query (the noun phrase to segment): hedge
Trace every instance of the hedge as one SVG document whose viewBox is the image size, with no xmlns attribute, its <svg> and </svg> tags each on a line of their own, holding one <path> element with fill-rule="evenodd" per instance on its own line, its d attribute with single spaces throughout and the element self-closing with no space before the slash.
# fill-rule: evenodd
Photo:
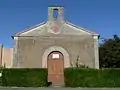
<svg viewBox="0 0 120 90">
<path fill-rule="evenodd" d="M 65 87 L 120 87 L 120 69 L 103 69 L 97 70 L 99 69 L 82 68 L 67 68 L 64 70 L 65 82 Z M 48 86 L 47 79 L 47 69 L 40 69 L 42 68 L 36 69 L 29 69 L 25 68 L 15 69 L 10 68 L 12 69 L 3 69 L 2 72 L 2 77 L 0 77 L 0 85 L 3 86 L 7 86 L 24 87 L 46 87 Z"/>
<path fill-rule="evenodd" d="M 47 86 L 47 69 L 27 69 L 23 68 L 25 69 L 3 69 L 2 78 L 1 76 L 2 82 L 2 86 L 10 86 L 25 87 L 43 87 Z"/>
<path fill-rule="evenodd" d="M 120 69 L 99 69 L 101 70 L 84 68 L 83 69 L 79 68 L 66 68 L 64 74 L 65 72 L 65 86 L 68 87 L 120 87 Z"/>
</svg>

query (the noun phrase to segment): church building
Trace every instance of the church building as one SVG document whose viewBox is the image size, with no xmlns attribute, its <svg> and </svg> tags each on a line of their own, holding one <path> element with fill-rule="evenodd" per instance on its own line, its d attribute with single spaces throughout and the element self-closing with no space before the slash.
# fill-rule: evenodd
<svg viewBox="0 0 120 90">
<path fill-rule="evenodd" d="M 39 24 L 17 33 L 11 37 L 13 38 L 15 44 L 14 44 L 13 48 L 9 48 L 7 49 L 3 47 L 5 46 L 0 45 L 0 62 L 1 66 L 6 66 L 6 68 L 49 68 L 52 66 L 59 68 L 76 67 L 76 62 L 78 67 L 79 66 L 84 65 L 90 68 L 95 68 L 99 69 L 99 62 L 98 43 L 98 34 L 94 32 L 87 30 L 81 27 L 75 25 L 70 22 L 67 21 L 64 16 L 64 7 L 60 6 L 49 6 L 48 9 L 48 20 L 43 22 Z"/>
</svg>

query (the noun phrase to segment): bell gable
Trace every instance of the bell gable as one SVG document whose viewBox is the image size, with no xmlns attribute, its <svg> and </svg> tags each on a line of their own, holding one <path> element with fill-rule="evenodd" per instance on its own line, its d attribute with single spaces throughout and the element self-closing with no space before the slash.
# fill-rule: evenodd
<svg viewBox="0 0 120 90">
<path fill-rule="evenodd" d="M 64 19 L 64 10 L 63 12 L 64 7 L 59 6 L 61 7 L 59 7 L 52 6 L 48 7 L 48 21 L 46 21 L 42 23 L 39 24 L 27 29 L 17 33 L 14 35 L 15 37 L 20 36 L 38 36 L 53 35 L 97 35 L 98 37 L 98 34 L 94 32 L 87 30 L 81 27 L 75 25 L 65 20 Z"/>
</svg>

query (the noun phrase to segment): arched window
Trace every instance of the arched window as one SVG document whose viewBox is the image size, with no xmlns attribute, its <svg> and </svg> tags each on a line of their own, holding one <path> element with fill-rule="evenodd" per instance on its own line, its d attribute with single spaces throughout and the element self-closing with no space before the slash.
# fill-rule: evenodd
<svg viewBox="0 0 120 90">
<path fill-rule="evenodd" d="M 58 9 L 53 9 L 53 17 L 56 18 L 57 18 L 59 13 L 58 14 Z"/>
</svg>

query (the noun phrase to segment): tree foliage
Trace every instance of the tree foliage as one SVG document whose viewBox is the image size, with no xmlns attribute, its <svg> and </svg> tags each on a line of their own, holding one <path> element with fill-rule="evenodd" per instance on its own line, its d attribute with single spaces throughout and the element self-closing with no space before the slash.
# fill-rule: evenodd
<svg viewBox="0 0 120 90">
<path fill-rule="evenodd" d="M 100 66 L 102 68 L 120 68 L 120 37 L 119 37 L 116 35 L 114 35 L 114 37 L 110 39 L 104 39 L 102 43 L 101 43 L 99 48 L 99 52 L 100 56 L 99 54 Z"/>
</svg>

